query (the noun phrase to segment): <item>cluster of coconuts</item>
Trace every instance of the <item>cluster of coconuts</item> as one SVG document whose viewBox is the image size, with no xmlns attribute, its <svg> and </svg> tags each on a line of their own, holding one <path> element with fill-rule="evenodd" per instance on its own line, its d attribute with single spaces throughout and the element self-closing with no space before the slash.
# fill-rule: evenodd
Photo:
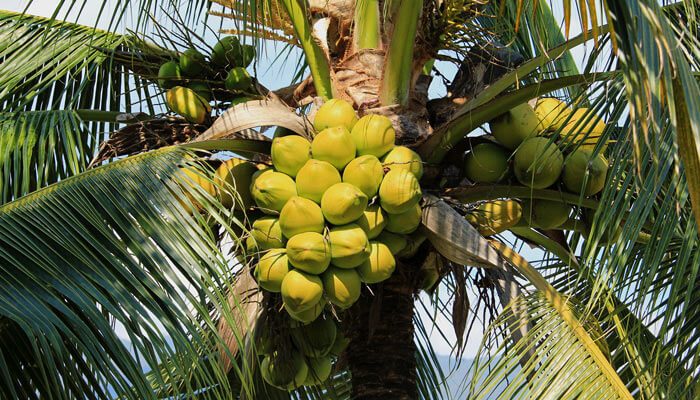
<svg viewBox="0 0 700 400">
<path fill-rule="evenodd" d="M 608 171 L 608 162 L 602 154 L 608 143 L 601 143 L 602 151 L 593 154 L 605 128 L 605 123 L 588 109 L 582 107 L 573 111 L 563 102 L 554 98 L 540 98 L 533 109 L 527 102 L 515 107 L 489 122 L 491 133 L 497 142 L 481 143 L 473 147 L 466 157 L 464 171 L 467 178 L 476 183 L 501 183 L 515 178 L 520 184 L 535 189 L 559 187 L 563 190 L 585 196 L 594 196 L 603 189 Z M 523 218 L 529 225 L 543 229 L 556 229 L 567 221 L 572 210 L 571 206 L 562 202 L 537 199 L 526 199 L 521 202 L 513 200 L 497 200 L 484 203 L 467 215 L 467 219 L 484 235 L 488 236 L 502 232 L 516 225 Z"/>
<path fill-rule="evenodd" d="M 209 103 L 214 99 L 214 89 L 224 88 L 229 92 L 219 100 L 229 100 L 234 104 L 248 100 L 246 93 L 251 87 L 252 79 L 246 70 L 257 54 L 253 45 L 242 45 L 235 36 L 227 36 L 218 41 L 214 47 L 208 61 L 202 53 L 193 48 L 184 51 L 177 60 L 168 61 L 160 66 L 158 74 L 158 85 L 166 91 L 167 106 L 173 111 L 193 123 L 203 123 L 209 118 L 212 108 Z"/>
</svg>

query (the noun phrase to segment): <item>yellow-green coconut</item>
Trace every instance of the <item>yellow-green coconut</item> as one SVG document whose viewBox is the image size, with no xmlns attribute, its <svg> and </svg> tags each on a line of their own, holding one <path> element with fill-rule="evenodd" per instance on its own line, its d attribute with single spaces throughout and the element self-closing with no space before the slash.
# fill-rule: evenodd
<svg viewBox="0 0 700 400">
<path fill-rule="evenodd" d="M 387 231 L 398 234 L 408 234 L 414 232 L 420 224 L 422 215 L 421 205 L 417 204 L 407 211 L 400 214 L 387 214 L 387 224 L 385 228 Z"/>
<path fill-rule="evenodd" d="M 289 267 L 285 249 L 281 248 L 282 249 L 272 249 L 266 252 L 260 259 L 254 271 L 256 278 L 260 287 L 271 292 L 280 292 L 283 279 L 289 271 Z"/>
<path fill-rule="evenodd" d="M 396 266 L 396 262 L 394 257 L 388 247 L 383 243 L 376 241 L 370 241 L 370 257 L 358 267 L 357 270 L 363 282 L 370 284 L 381 282 L 389 278 L 393 272 Z"/>
<path fill-rule="evenodd" d="M 327 269 L 330 264 L 331 256 L 330 243 L 322 234 L 314 232 L 306 232 L 295 235 L 288 240 L 286 248 L 289 261 L 294 267 L 311 274 L 320 274 Z"/>
<path fill-rule="evenodd" d="M 596 194 L 602 190 L 605 184 L 608 168 L 608 163 L 603 154 L 593 155 L 593 150 L 589 148 L 579 148 L 568 156 L 564 165 L 562 180 L 568 190 L 577 193 L 582 193 L 586 196 L 591 196 Z"/>
<path fill-rule="evenodd" d="M 464 171 L 467 178 L 474 183 L 496 183 L 505 179 L 508 175 L 510 168 L 508 160 L 509 155 L 504 148 L 493 143 L 482 143 L 473 147 L 466 157 Z"/>
<path fill-rule="evenodd" d="M 387 223 L 387 213 L 377 204 L 368 205 L 363 214 L 363 215 L 354 222 L 364 230 L 368 238 L 369 239 L 373 239 L 379 235 L 384 229 Z"/>
<path fill-rule="evenodd" d="M 318 110 L 314 118 L 313 124 L 316 131 L 320 132 L 326 129 L 341 126 L 347 129 L 348 132 L 352 130 L 358 120 L 356 113 L 350 104 L 340 99 L 331 99 L 322 105 Z"/>
<path fill-rule="evenodd" d="M 253 249 L 257 246 L 258 250 L 266 250 L 276 248 L 281 248 L 285 247 L 286 241 L 282 234 L 282 231 L 279 223 L 279 219 L 271 216 L 267 216 L 256 219 L 253 223 L 250 231 L 250 235 L 247 239 L 247 249 Z"/>
<path fill-rule="evenodd" d="M 320 384 L 324 382 L 329 378 L 332 368 L 332 358 L 329 356 L 323 356 L 325 357 L 312 358 L 308 359 L 307 363 L 308 367 L 307 379 L 304 383 L 305 386 L 309 386 L 316 385 Z"/>
<path fill-rule="evenodd" d="M 292 177 L 296 177 L 298 172 L 311 158 L 311 143 L 304 137 L 297 135 L 289 135 L 282 137 L 274 138 L 271 147 L 271 156 L 273 164 L 276 170 Z"/>
<path fill-rule="evenodd" d="M 313 201 L 302 197 L 294 196 L 287 201 L 280 213 L 280 225 L 283 235 L 289 238 L 294 237 L 295 235 L 307 232 L 313 232 L 322 233 L 325 226 L 325 222 L 320 206 Z"/>
<path fill-rule="evenodd" d="M 230 208 L 234 206 L 234 198 L 240 198 L 240 204 L 245 211 L 253 205 L 253 199 L 250 191 L 250 187 L 252 180 L 252 176 L 258 169 L 253 163 L 239 158 L 233 158 L 224 162 L 217 168 L 214 181 L 219 186 L 221 203 L 226 207 Z"/>
<path fill-rule="evenodd" d="M 312 159 L 307 161 L 304 165 L 298 172 L 296 176 L 296 182 L 297 192 L 299 196 L 310 199 L 320 205 L 322 197 L 326 190 L 337 183 L 341 183 L 341 176 L 337 169 L 331 164 L 325 161 Z"/>
<path fill-rule="evenodd" d="M 383 231 L 376 237 L 376 241 L 380 242 L 386 245 L 389 249 L 392 254 L 396 256 L 403 250 L 405 249 L 408 243 L 406 236 L 392 233 L 387 231 Z"/>
<path fill-rule="evenodd" d="M 399 258 L 407 259 L 413 257 L 418 251 L 423 243 L 427 238 L 425 234 L 420 230 L 418 230 L 410 235 L 406 235 L 406 245 L 396 256 Z"/>
<path fill-rule="evenodd" d="M 566 222 L 573 208 L 563 201 L 555 201 L 539 199 L 524 199 L 521 205 L 522 209 L 522 219 L 532 226 L 543 229 L 553 229 L 557 228 Z"/>
<path fill-rule="evenodd" d="M 321 203 L 321 207 L 323 214 L 327 221 L 335 225 L 343 225 L 351 222 L 357 219 L 362 215 L 368 204 L 368 198 L 360 189 L 353 185 L 348 183 L 339 183 L 328 188 L 322 197 Z"/>
<path fill-rule="evenodd" d="M 264 172 L 254 177 L 251 186 L 251 193 L 255 202 L 262 212 L 269 214 L 274 214 L 282 209 L 289 199 L 297 195 L 296 188 L 296 184 L 292 178 L 285 174 L 278 172 Z"/>
<path fill-rule="evenodd" d="M 331 163 L 336 169 L 341 170 L 351 161 L 355 158 L 356 151 L 354 142 L 348 130 L 343 126 L 338 126 L 325 129 L 316 135 L 312 143 L 312 152 L 313 158 Z"/>
<path fill-rule="evenodd" d="M 298 352 L 293 350 L 289 352 L 284 352 L 276 351 L 271 355 L 266 356 L 261 363 L 260 368 L 262 378 L 270 385 L 279 389 L 288 391 L 293 390 L 305 383 L 308 373 L 308 367 L 303 356 Z"/>
<path fill-rule="evenodd" d="M 588 108 L 581 107 L 575 110 L 566 124 L 562 129 L 560 133 L 564 145 L 573 146 L 579 146 L 582 148 L 594 149 L 598 143 L 602 138 L 606 125 L 593 111 Z M 607 144 L 602 145 L 602 151 L 605 151 Z"/>
<path fill-rule="evenodd" d="M 185 168 L 180 168 L 181 178 L 186 185 L 194 188 L 198 188 L 215 197 L 216 193 L 212 184 L 202 173 L 192 168 L 187 167 Z M 196 209 L 201 209 L 202 207 L 200 203 L 190 194 L 186 193 L 188 200 L 194 205 Z M 193 213 L 193 209 L 183 201 L 179 202 L 187 212 L 191 214 Z"/>
<path fill-rule="evenodd" d="M 571 113 L 571 109 L 563 102 L 555 98 L 540 98 L 537 102 L 534 111 L 540 122 L 540 127 L 538 128 L 542 131 L 555 131 L 560 129 L 564 124 Z"/>
<path fill-rule="evenodd" d="M 423 165 L 422 160 L 417 153 L 405 146 L 395 146 L 381 159 L 384 166 L 391 170 L 406 170 L 410 172 L 415 176 L 417 180 L 420 180 L 423 174 Z"/>
<path fill-rule="evenodd" d="M 285 304 L 284 307 L 291 319 L 294 320 L 296 327 L 299 324 L 305 325 L 310 323 L 317 319 L 322 312 L 325 306 L 325 302 L 322 298 L 318 304 L 307 310 L 299 312 L 294 312 L 290 307 Z"/>
<path fill-rule="evenodd" d="M 284 303 L 293 313 L 300 313 L 310 309 L 317 305 L 321 299 L 323 292 L 323 285 L 321 279 L 316 275 L 306 273 L 297 269 L 291 269 L 285 276 L 282 282 L 281 288 L 281 292 Z"/>
<path fill-rule="evenodd" d="M 311 357 L 321 357 L 327 355 L 334 343 L 337 331 L 337 327 L 334 321 L 329 318 L 319 318 L 309 324 L 297 327 L 292 329 L 291 334 L 292 340 L 296 347 L 302 354 Z"/>
<path fill-rule="evenodd" d="M 385 176 L 378 191 L 381 205 L 388 213 L 400 214 L 408 211 L 416 205 L 421 198 L 422 194 L 420 186 L 414 174 L 405 169 L 395 169 L 389 171 Z"/>
<path fill-rule="evenodd" d="M 369 241 L 365 232 L 361 227 L 355 224 L 345 224 L 347 225 L 336 226 L 330 229 L 329 233 L 329 237 L 331 253 L 331 263 L 335 266 L 341 268 L 354 268 L 366 260 L 370 255 Z"/>
<path fill-rule="evenodd" d="M 370 198 L 375 196 L 383 179 L 384 175 L 383 167 L 378 158 L 372 155 L 363 155 L 352 160 L 345 168 L 343 174 L 343 182 L 349 183 L 354 185 L 361 190 Z"/>
<path fill-rule="evenodd" d="M 181 86 L 175 86 L 168 90 L 166 94 L 166 101 L 169 108 L 176 113 L 182 116 L 190 122 L 201 124 L 205 122 L 211 113 L 211 107 L 208 102 L 199 96 L 191 89 Z"/>
<path fill-rule="evenodd" d="M 522 210 L 520 205 L 517 201 L 511 200 L 496 200 L 484 203 L 468 214 L 465 217 L 482 235 L 487 236 L 498 234 L 512 227 L 518 223 L 522 215 Z"/>
<path fill-rule="evenodd" d="M 322 274 L 322 280 L 326 295 L 331 302 L 340 308 L 347 309 L 358 300 L 361 292 L 361 279 L 356 269 L 343 269 L 332 266 Z"/>
<path fill-rule="evenodd" d="M 491 121 L 489 123 L 492 135 L 505 147 L 512 150 L 516 149 L 525 139 L 536 136 L 538 133 L 539 120 L 535 112 L 529 104 L 524 103 L 515 107 Z"/>
<path fill-rule="evenodd" d="M 389 118 L 381 115 L 369 114 L 359 119 L 359 120 L 352 129 L 351 135 L 355 143 L 358 156 L 371 155 L 377 157 L 381 157 L 388 152 L 394 147 L 395 137 L 395 131 Z"/>
<path fill-rule="evenodd" d="M 549 139 L 541 137 L 526 140 L 518 149 L 515 155 L 514 162 L 514 173 L 519 182 L 534 189 L 542 189 L 550 186 L 556 182 L 561 174 L 563 162 L 563 156 L 561 152 L 554 143 L 550 143 Z"/>
</svg>

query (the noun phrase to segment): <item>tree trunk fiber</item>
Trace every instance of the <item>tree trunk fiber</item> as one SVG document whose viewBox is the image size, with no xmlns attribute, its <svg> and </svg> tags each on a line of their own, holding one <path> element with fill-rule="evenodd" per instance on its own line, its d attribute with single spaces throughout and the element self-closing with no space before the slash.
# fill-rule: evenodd
<svg viewBox="0 0 700 400">
<path fill-rule="evenodd" d="M 404 265 L 398 265 L 393 275 L 386 281 L 378 285 L 372 285 L 373 295 L 365 286 L 361 297 L 350 311 L 350 317 L 345 321 L 347 334 L 351 341 L 344 355 L 352 375 L 352 399 L 358 400 L 371 399 L 392 399 L 411 400 L 419 398 L 416 379 L 416 368 L 413 318 L 414 308 L 412 277 L 417 267 Z"/>
</svg>

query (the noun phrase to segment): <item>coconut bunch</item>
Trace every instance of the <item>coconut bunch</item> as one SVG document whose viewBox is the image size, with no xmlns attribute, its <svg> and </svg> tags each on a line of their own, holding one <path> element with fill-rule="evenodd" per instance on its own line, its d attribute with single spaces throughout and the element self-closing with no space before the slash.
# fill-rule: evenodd
<svg viewBox="0 0 700 400">
<path fill-rule="evenodd" d="M 551 188 L 566 191 L 588 197 L 594 196 L 603 189 L 609 165 L 603 154 L 608 143 L 602 145 L 603 151 L 594 155 L 594 150 L 602 136 L 606 124 L 586 108 L 579 108 L 573 111 L 562 101 L 552 98 L 543 98 L 538 100 L 534 109 L 527 103 L 515 107 L 490 122 L 490 129 L 495 140 L 478 144 L 472 148 L 465 159 L 464 174 L 473 183 L 517 183 L 535 189 Z M 516 225 L 523 217 L 529 225 L 544 229 L 557 229 L 567 221 L 572 210 L 570 205 L 557 201 L 525 199 L 521 202 L 514 200 L 497 200 L 480 204 L 467 218 L 482 234 L 488 236 L 500 233 Z"/>
<path fill-rule="evenodd" d="M 256 56 L 255 48 L 251 45 L 241 45 L 238 39 L 234 36 L 227 36 L 218 41 L 214 47 L 209 59 L 197 50 L 193 48 L 185 50 L 178 59 L 168 61 L 160 66 L 158 74 L 158 85 L 166 91 L 167 107 L 192 123 L 203 123 L 209 118 L 212 108 L 210 103 L 214 98 L 214 90 L 225 93 L 220 99 L 230 100 L 233 105 L 250 99 L 246 94 L 251 88 L 252 80 L 246 69 Z"/>
</svg>

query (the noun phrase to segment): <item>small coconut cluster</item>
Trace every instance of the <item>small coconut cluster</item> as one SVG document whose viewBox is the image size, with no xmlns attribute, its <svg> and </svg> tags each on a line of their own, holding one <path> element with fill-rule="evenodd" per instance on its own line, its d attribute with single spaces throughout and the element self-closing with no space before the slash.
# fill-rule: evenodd
<svg viewBox="0 0 700 400">
<path fill-rule="evenodd" d="M 216 43 L 208 61 L 204 54 L 193 48 L 184 51 L 178 59 L 168 61 L 160 66 L 158 74 L 158 85 L 166 91 L 167 106 L 174 112 L 184 117 L 189 121 L 195 123 L 204 123 L 209 117 L 212 110 L 210 102 L 215 101 L 226 101 L 235 104 L 249 100 L 252 79 L 246 70 L 257 54 L 253 45 L 242 45 L 235 36 L 226 36 Z"/>
<path fill-rule="evenodd" d="M 538 100 L 534 109 L 527 102 L 515 107 L 490 122 L 491 133 L 497 142 L 481 143 L 473 147 L 466 157 L 464 171 L 466 177 L 474 183 L 502 183 L 514 179 L 522 185 L 535 189 L 542 189 L 557 186 L 566 191 L 587 196 L 594 196 L 603 189 L 608 171 L 608 162 L 602 154 L 608 143 L 601 143 L 602 150 L 594 156 L 594 150 L 599 143 L 606 125 L 603 121 L 588 109 L 582 107 L 572 111 L 565 103 L 553 98 L 543 98 Z M 572 210 L 571 206 L 555 201 L 526 199 L 521 203 L 514 200 L 499 200 L 483 203 L 466 218 L 484 235 L 493 235 L 509 229 L 523 218 L 531 225 L 544 229 L 556 229 L 567 221 Z"/>
</svg>

